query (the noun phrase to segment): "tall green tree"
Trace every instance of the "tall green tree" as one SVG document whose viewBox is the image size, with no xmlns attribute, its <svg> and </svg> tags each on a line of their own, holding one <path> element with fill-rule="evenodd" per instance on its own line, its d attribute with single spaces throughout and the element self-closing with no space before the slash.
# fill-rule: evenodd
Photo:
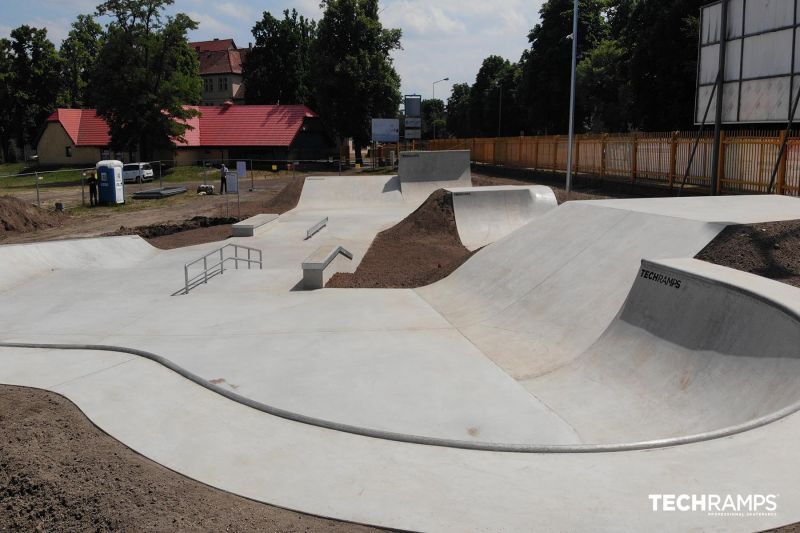
<svg viewBox="0 0 800 533">
<path fill-rule="evenodd" d="M 12 93 L 13 68 L 11 43 L 8 39 L 0 38 L 0 154 L 5 162 L 10 162 L 11 158 L 10 147 L 10 143 L 13 133 L 12 129 L 13 125 L 13 113 L 12 108 L 13 104 Z"/>
<path fill-rule="evenodd" d="M 493 55 L 485 59 L 470 90 L 469 100 L 470 110 L 469 118 L 473 134 L 477 136 L 492 136 L 518 134 L 521 123 L 519 118 L 517 88 L 521 74 L 519 65 L 499 56 Z"/>
<path fill-rule="evenodd" d="M 61 60 L 64 88 L 63 103 L 66 107 L 77 108 L 84 108 L 93 107 L 94 103 L 91 96 L 91 78 L 98 56 L 103 44 L 104 34 L 103 29 L 91 15 L 79 15 L 72 24 L 72 28 L 67 37 L 62 43 L 59 52 Z"/>
<path fill-rule="evenodd" d="M 522 56 L 523 73 L 520 79 L 519 94 L 525 95 L 525 107 L 528 113 L 526 131 L 541 133 L 563 133 L 568 130 L 571 69 L 573 0 L 547 0 L 540 10 L 541 21 L 529 33 L 530 48 Z M 580 60 L 608 35 L 608 27 L 605 15 L 606 0 L 580 0 L 578 52 Z M 576 124 L 584 123 L 584 109 L 578 109 Z"/>
<path fill-rule="evenodd" d="M 109 122 L 112 148 L 118 150 L 139 151 L 139 157 L 144 160 L 150 159 L 158 148 L 170 148 L 174 139 L 182 139 L 189 126 L 184 121 L 198 115 L 197 111 L 185 106 L 199 103 L 201 96 L 201 79 L 199 75 L 199 61 L 195 51 L 188 46 L 187 31 L 197 28 L 197 23 L 183 13 L 166 17 L 163 10 L 175 0 L 109 0 L 97 7 L 97 15 L 113 18 L 107 29 L 107 37 L 99 55 L 93 81 L 98 88 L 96 99 L 98 113 Z"/>
<path fill-rule="evenodd" d="M 615 39 L 608 39 L 600 42 L 590 53 L 586 54 L 578 66 L 578 96 L 581 107 L 584 111 L 584 129 L 594 132 L 620 132 L 627 131 L 633 123 L 631 88 L 629 77 L 629 52 Z"/>
<path fill-rule="evenodd" d="M 434 139 L 434 124 L 435 126 L 435 138 L 444 138 L 448 137 L 444 101 L 438 99 L 427 99 L 422 101 L 422 137 L 426 139 Z"/>
<path fill-rule="evenodd" d="M 299 15 L 296 10 L 285 10 L 283 19 L 278 19 L 266 11 L 252 29 L 256 44 L 247 54 L 243 72 L 244 81 L 247 88 L 246 99 L 247 104 L 305 104 L 313 107 L 313 89 L 311 75 L 311 48 L 316 32 L 316 22 Z"/>
<path fill-rule="evenodd" d="M 633 127 L 653 131 L 675 130 L 692 126 L 693 114 L 698 39 L 699 11 L 705 0 L 676 0 L 668 2 L 651 2 L 639 0 L 612 0 L 610 19 L 615 37 L 622 50 L 626 51 L 634 121 Z"/>
<path fill-rule="evenodd" d="M 60 76 L 60 62 L 54 45 L 47 37 L 47 30 L 23 25 L 11 31 L 10 54 L 10 73 L 7 77 L 10 105 L 10 116 L 11 122 L 8 126 L 10 133 L 18 148 L 33 144 L 41 126 L 47 117 L 56 108 L 58 97 L 61 91 Z"/>
<path fill-rule="evenodd" d="M 318 25 L 317 36 L 313 48 L 313 68 L 317 106 L 321 116 L 339 137 L 352 137 L 359 163 L 361 148 L 370 140 L 370 118 L 396 116 L 400 101 L 400 78 L 395 70 L 390 55 L 393 50 L 400 48 L 401 31 L 397 29 L 384 29 L 379 20 L 378 0 L 322 0 L 321 5 L 324 9 L 324 14 Z"/>
<path fill-rule="evenodd" d="M 470 86 L 466 83 L 459 83 L 452 86 L 451 96 L 448 98 L 447 107 L 447 130 L 452 135 L 463 138 L 472 136 L 472 130 L 470 124 Z"/>
</svg>

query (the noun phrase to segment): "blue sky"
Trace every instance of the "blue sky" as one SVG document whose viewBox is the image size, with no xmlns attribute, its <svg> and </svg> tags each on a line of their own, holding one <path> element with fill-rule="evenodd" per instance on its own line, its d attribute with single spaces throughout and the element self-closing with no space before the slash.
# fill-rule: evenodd
<svg viewBox="0 0 800 533">
<path fill-rule="evenodd" d="M 395 66 L 402 78 L 402 91 L 430 97 L 432 82 L 448 76 L 451 80 L 436 85 L 436 97 L 447 98 L 453 83 L 462 82 L 472 83 L 483 59 L 494 53 L 516 62 L 527 43 L 527 33 L 538 20 L 538 12 L 544 0 L 381 0 L 381 17 L 384 25 L 403 29 L 403 50 L 394 53 Z M 250 30 L 263 11 L 269 11 L 277 16 L 285 9 L 295 8 L 302 14 L 318 20 L 321 15 L 318 0 L 176 0 L 169 12 L 186 12 L 201 25 L 190 37 L 194 40 L 233 37 L 238 45 L 243 47 L 253 40 Z M 69 30 L 69 25 L 79 13 L 92 13 L 100 0 L 0 0 L 0 36 L 7 36 L 12 28 L 24 24 L 47 28 L 51 40 L 58 46 Z"/>
</svg>

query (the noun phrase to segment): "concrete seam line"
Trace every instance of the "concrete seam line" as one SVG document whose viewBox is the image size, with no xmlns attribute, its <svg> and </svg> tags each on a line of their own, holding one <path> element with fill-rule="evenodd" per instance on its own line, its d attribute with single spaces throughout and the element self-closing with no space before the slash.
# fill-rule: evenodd
<svg viewBox="0 0 800 533">
<path fill-rule="evenodd" d="M 764 426 L 800 411 L 799 401 L 771 414 L 746 423 L 718 430 L 680 437 L 613 445 L 542 445 L 487 443 L 481 443 L 440 438 L 411 435 L 360 427 L 303 415 L 265 404 L 245 397 L 215 385 L 159 355 L 141 350 L 107 345 L 27 343 L 0 342 L 0 348 L 82 350 L 116 352 L 132 354 L 154 362 L 209 390 L 237 403 L 279 418 L 335 431 L 384 440 L 421 445 L 479 451 L 514 453 L 566 454 L 577 453 L 607 453 L 644 450 L 670 447 L 707 441 L 727 437 Z"/>
</svg>

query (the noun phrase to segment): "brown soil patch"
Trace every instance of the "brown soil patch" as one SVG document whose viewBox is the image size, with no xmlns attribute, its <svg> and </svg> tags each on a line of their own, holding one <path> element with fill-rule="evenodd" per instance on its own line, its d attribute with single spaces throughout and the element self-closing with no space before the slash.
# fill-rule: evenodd
<svg viewBox="0 0 800 533">
<path fill-rule="evenodd" d="M 544 185 L 552 189 L 560 205 L 567 201 L 588 200 L 593 200 L 624 197 L 624 195 L 619 195 L 609 196 L 607 192 L 603 192 L 601 188 L 591 188 L 583 187 L 578 191 L 573 190 L 569 196 L 564 187 L 550 182 L 540 182 L 534 179 L 524 179 L 509 177 L 480 174 L 472 173 L 472 183 L 474 187 L 493 186 L 504 186 L 508 185 L 517 186 Z"/>
<path fill-rule="evenodd" d="M 56 394 L 40 390 L 0 385 L 0 502 L 0 530 L 48 531 L 218 531 L 345 532 L 376 531 L 372 528 L 315 517 L 259 503 L 215 489 L 171 471 L 139 455 L 95 427 L 71 402 Z"/>
<path fill-rule="evenodd" d="M 289 182 L 275 197 L 266 203 L 265 207 L 268 211 L 262 211 L 267 213 L 282 214 L 296 207 L 300 198 L 305 180 L 305 177 L 294 177 Z"/>
<path fill-rule="evenodd" d="M 395 226 L 377 235 L 355 273 L 337 273 L 327 282 L 326 288 L 415 288 L 433 283 L 449 275 L 473 254 L 461 244 L 457 230 L 451 196 L 442 189 L 431 195 L 417 210 Z"/>
<path fill-rule="evenodd" d="M 800 220 L 747 225 L 734 225 L 726 228 L 696 256 L 697 259 L 755 274 L 792 285 L 800 287 Z"/>
<path fill-rule="evenodd" d="M 166 223 L 130 228 L 123 227 L 105 235 L 139 235 L 148 240 L 152 245 L 161 249 L 173 249 L 188 246 L 224 240 L 232 236 L 232 224 L 256 214 L 265 213 L 283 214 L 297 206 L 306 177 L 296 177 L 290 179 L 278 194 L 265 201 L 246 201 L 237 206 L 232 200 L 227 211 L 231 213 L 237 213 L 240 217 L 216 217 L 196 216 L 182 223 Z"/>
<path fill-rule="evenodd" d="M 41 229 L 54 227 L 60 225 L 65 215 L 45 210 L 12 196 L 0 196 L 0 234 L 18 232 L 29 232 Z"/>
</svg>

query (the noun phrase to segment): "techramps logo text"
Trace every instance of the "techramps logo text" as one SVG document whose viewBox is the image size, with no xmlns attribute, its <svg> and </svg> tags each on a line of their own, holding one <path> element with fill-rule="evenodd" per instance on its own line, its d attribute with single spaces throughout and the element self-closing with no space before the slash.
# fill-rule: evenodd
<svg viewBox="0 0 800 533">
<path fill-rule="evenodd" d="M 696 512 L 705 513 L 709 516 L 732 517 L 762 517 L 777 516 L 779 494 L 773 494 L 680 494 L 651 494 L 647 496 L 654 512 Z"/>
</svg>

